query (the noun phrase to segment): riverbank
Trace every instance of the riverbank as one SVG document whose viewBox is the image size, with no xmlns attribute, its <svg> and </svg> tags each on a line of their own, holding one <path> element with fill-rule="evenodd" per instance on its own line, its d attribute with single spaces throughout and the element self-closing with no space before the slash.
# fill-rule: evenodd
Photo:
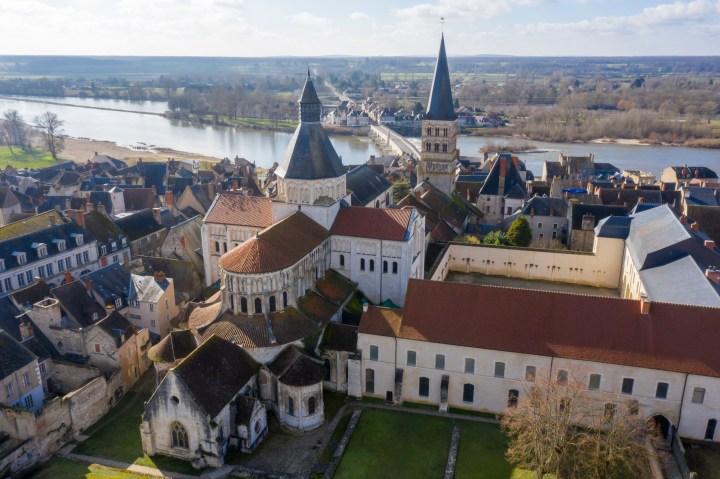
<svg viewBox="0 0 720 479">
<path fill-rule="evenodd" d="M 218 158 L 194 153 L 175 150 L 168 148 L 142 149 L 127 148 L 108 141 L 103 141 L 65 137 L 65 147 L 59 156 L 63 159 L 73 161 L 77 163 L 83 163 L 93 158 L 96 153 L 110 156 L 134 164 L 141 158 L 145 160 L 167 160 L 168 158 L 183 159 L 197 159 L 203 161 L 215 162 L 221 160 Z"/>
</svg>

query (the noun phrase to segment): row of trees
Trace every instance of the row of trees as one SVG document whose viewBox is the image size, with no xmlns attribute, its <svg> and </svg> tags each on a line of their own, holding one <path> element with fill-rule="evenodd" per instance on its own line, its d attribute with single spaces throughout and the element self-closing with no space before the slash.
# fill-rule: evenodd
<svg viewBox="0 0 720 479">
<path fill-rule="evenodd" d="M 472 234 L 464 234 L 456 238 L 455 241 L 471 244 L 482 244 L 502 246 L 506 246 L 529 247 L 532 241 L 532 231 L 529 223 L 525 217 L 520 215 L 509 227 L 507 232 L 499 230 L 490 232 L 482 238 Z"/>
<path fill-rule="evenodd" d="M 584 381 L 566 377 L 563 381 L 551 381 L 538 371 L 537 377 L 515 407 L 509 407 L 501 421 L 501 428 L 507 434 L 509 441 L 505 456 L 511 464 L 535 472 L 538 479 L 542 479 L 546 473 L 553 473 L 559 478 L 574 478 L 607 479 L 621 477 L 641 478 L 648 465 L 646 438 L 656 440 L 661 437 L 653 420 L 647 421 L 639 415 L 637 402 L 631 401 L 617 404 L 611 397 L 590 397 Z"/>
<path fill-rule="evenodd" d="M 55 160 L 58 154 L 64 147 L 63 127 L 64 123 L 56 114 L 48 111 L 34 118 L 32 127 L 27 125 L 17 110 L 10 109 L 3 112 L 3 120 L 0 124 L 0 144 L 7 146 L 13 156 L 16 156 L 15 147 L 25 151 L 31 151 L 34 132 L 39 136 L 41 146 L 50 153 Z"/>
</svg>

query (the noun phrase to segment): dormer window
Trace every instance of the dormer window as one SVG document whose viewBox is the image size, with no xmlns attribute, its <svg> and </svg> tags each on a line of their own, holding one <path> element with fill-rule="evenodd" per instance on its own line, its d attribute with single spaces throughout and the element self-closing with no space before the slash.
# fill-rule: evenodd
<svg viewBox="0 0 720 479">
<path fill-rule="evenodd" d="M 117 243 L 114 241 L 112 241 L 111 244 L 111 249 L 113 252 L 117 251 Z"/>
<path fill-rule="evenodd" d="M 122 306 L 122 300 L 121 298 L 117 298 L 115 301 L 115 305 L 117 309 L 120 309 Z"/>
<path fill-rule="evenodd" d="M 92 320 L 95 321 L 97 321 L 99 317 L 99 316 L 98 312 L 93 312 L 92 316 Z"/>
<path fill-rule="evenodd" d="M 66 243 L 64 239 L 56 239 L 52 241 L 57 247 L 59 252 L 62 252 L 66 250 Z"/>
<path fill-rule="evenodd" d="M 14 252 L 12 253 L 16 258 L 17 262 L 20 266 L 27 263 L 27 257 L 25 252 Z"/>
<path fill-rule="evenodd" d="M 72 235 L 74 238 L 77 246 L 79 246 L 83 245 L 83 235 L 81 234 L 76 234 Z"/>
<path fill-rule="evenodd" d="M 43 257 L 47 256 L 47 245 L 44 243 L 32 243 L 31 247 L 32 246 L 36 251 L 39 258 L 43 258 Z"/>
<path fill-rule="evenodd" d="M 105 256 L 106 254 L 107 256 L 107 246 L 105 245 L 101 245 L 100 249 L 101 255 Z"/>
<path fill-rule="evenodd" d="M 4 271 L 5 269 L 5 264 L 4 259 L 0 259 L 0 271 Z"/>
<path fill-rule="evenodd" d="M 126 247 L 127 245 L 127 239 L 124 237 L 122 237 L 121 240 L 122 247 Z"/>
</svg>

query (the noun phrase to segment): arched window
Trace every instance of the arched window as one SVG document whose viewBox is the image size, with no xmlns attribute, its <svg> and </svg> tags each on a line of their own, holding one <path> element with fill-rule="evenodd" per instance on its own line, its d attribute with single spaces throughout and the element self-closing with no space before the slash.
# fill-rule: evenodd
<svg viewBox="0 0 720 479">
<path fill-rule="evenodd" d="M 287 412 L 289 415 L 293 416 L 295 415 L 294 404 L 294 400 L 292 397 L 288 396 L 287 401 Z"/>
<path fill-rule="evenodd" d="M 227 251 L 227 243 L 225 242 L 223 242 L 223 252 L 226 253 Z"/>
<path fill-rule="evenodd" d="M 380 203 L 379 200 L 376 200 L 375 204 L 375 208 L 379 208 L 380 207 Z"/>
<path fill-rule="evenodd" d="M 256 434 L 259 434 L 261 430 L 261 424 L 259 420 L 257 421 L 256 421 L 254 426 L 254 430 Z"/>
<path fill-rule="evenodd" d="M 276 301 L 275 296 L 271 296 L 269 300 L 269 306 L 270 312 L 274 312 L 276 309 Z"/>
<path fill-rule="evenodd" d="M 262 302 L 260 298 L 256 298 L 254 302 L 255 310 L 255 314 L 263 313 L 262 312 Z"/>
<path fill-rule="evenodd" d="M 172 446 L 180 448 L 188 448 L 188 438 L 187 433 L 184 427 L 178 422 L 174 422 L 171 427 L 172 441 Z"/>
<path fill-rule="evenodd" d="M 443 143 L 442 147 L 442 151 L 445 152 L 449 151 L 448 150 L 448 145 L 447 143 Z"/>
<path fill-rule="evenodd" d="M 448 128 L 444 128 L 443 131 L 443 136 L 446 137 L 448 136 Z"/>
<path fill-rule="evenodd" d="M 440 136 L 440 129 L 441 128 L 437 127 L 435 129 L 435 136 Z"/>
<path fill-rule="evenodd" d="M 366 259 L 362 258 L 360 260 L 360 268 L 363 272 L 365 269 L 365 260 Z"/>
<path fill-rule="evenodd" d="M 375 266 L 374 259 L 370 259 L 369 262 L 369 271 L 371 271 L 371 272 L 375 270 Z"/>
<path fill-rule="evenodd" d="M 430 143 L 432 142 L 427 142 L 426 145 L 426 151 L 431 151 L 432 144 Z"/>
<path fill-rule="evenodd" d="M 519 397 L 519 391 L 514 389 L 510 389 L 508 393 L 508 407 L 512 408 L 517 406 Z"/>
<path fill-rule="evenodd" d="M 308 414 L 311 415 L 315 414 L 316 406 L 316 400 L 315 396 L 311 396 L 308 400 Z"/>
<path fill-rule="evenodd" d="M 429 395 L 429 378 L 425 377 L 420 377 L 419 380 L 419 388 L 418 392 L 419 396 L 424 397 L 428 397 Z"/>
<path fill-rule="evenodd" d="M 432 135 L 432 129 L 431 127 L 427 127 L 426 130 L 427 135 L 430 136 Z"/>
<path fill-rule="evenodd" d="M 248 312 L 247 299 L 246 297 L 241 297 L 241 311 L 242 313 L 246 313 Z"/>
<path fill-rule="evenodd" d="M 383 261 L 383 273 L 388 273 L 388 263 L 387 261 Z"/>
<path fill-rule="evenodd" d="M 434 146 L 434 152 L 439 152 L 440 150 L 440 145 L 439 143 L 435 143 Z"/>
<path fill-rule="evenodd" d="M 286 308 L 287 306 L 287 292 L 283 292 L 282 294 L 283 300 L 283 308 Z"/>
<path fill-rule="evenodd" d="M 220 243 L 217 241 L 215 241 L 215 252 L 218 253 L 220 252 Z"/>
<path fill-rule="evenodd" d="M 474 399 L 474 385 L 470 384 L 464 384 L 463 387 L 463 402 L 465 402 L 472 403 Z"/>
<path fill-rule="evenodd" d="M 386 193 L 385 200 L 386 205 L 389 206 L 390 204 L 390 198 L 389 193 Z"/>
<path fill-rule="evenodd" d="M 392 270 L 393 274 L 397 274 L 398 272 L 398 263 L 394 261 L 392 265 Z"/>
<path fill-rule="evenodd" d="M 345 258 L 343 254 L 342 253 L 339 257 L 339 261 L 340 267 L 344 267 L 345 265 Z"/>
<path fill-rule="evenodd" d="M 366 369 L 365 374 L 365 392 L 369 394 L 374 394 L 374 381 L 375 377 L 374 370 L 372 369 Z"/>
<path fill-rule="evenodd" d="M 233 295 L 230 295 L 230 309 L 234 311 L 234 299 Z"/>
</svg>

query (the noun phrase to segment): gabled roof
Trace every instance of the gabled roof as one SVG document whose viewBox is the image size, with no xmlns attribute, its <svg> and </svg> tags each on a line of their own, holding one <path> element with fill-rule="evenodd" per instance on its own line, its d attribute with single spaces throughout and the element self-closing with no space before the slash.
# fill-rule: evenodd
<svg viewBox="0 0 720 479">
<path fill-rule="evenodd" d="M 268 368 L 278 379 L 282 383 L 289 386 L 298 387 L 308 386 L 322 381 L 327 373 L 323 365 L 307 356 L 292 346 L 288 346 L 281 352 L 273 362 L 268 365 Z"/>
<path fill-rule="evenodd" d="M 628 236 L 632 219 L 631 217 L 623 216 L 609 216 L 597 222 L 599 223 L 594 230 L 596 237 L 601 237 L 621 239 L 625 240 Z"/>
<path fill-rule="evenodd" d="M 115 301 L 120 298 L 123 308 L 127 303 L 127 299 L 131 277 L 130 272 L 120 263 L 113 263 L 80 277 L 81 281 L 86 281 L 86 277 L 90 279 L 92 291 L 104 301 L 104 306 L 116 306 Z"/>
<path fill-rule="evenodd" d="M 134 300 L 153 303 L 159 302 L 168 287 L 169 287 L 171 279 L 167 278 L 158 282 L 154 276 L 143 276 L 132 274 L 131 277 L 130 287 L 128 297 L 129 300 Z"/>
<path fill-rule="evenodd" d="M 329 237 L 329 232 L 306 215 L 299 211 L 276 223 L 222 256 L 218 263 L 220 267 L 230 272 L 239 273 L 255 274 L 281 270 L 295 264 Z"/>
<path fill-rule="evenodd" d="M 9 208 L 20 203 L 17 197 L 9 187 L 4 185 L 0 187 L 0 208 Z"/>
<path fill-rule="evenodd" d="M 272 201 L 270 198 L 248 197 L 238 193 L 228 192 L 223 192 L 218 195 L 208 211 L 204 221 L 210 223 L 214 223 L 265 228 L 271 226 L 273 222 L 272 209 Z"/>
<path fill-rule="evenodd" d="M 392 183 L 385 178 L 368 165 L 363 165 L 353 169 L 347 174 L 346 179 L 347 188 L 352 191 L 352 206 L 365 206 L 392 187 Z"/>
<path fill-rule="evenodd" d="M 361 318 L 360 333 L 372 334 L 467 347 L 623 365 L 720 378 L 720 357 L 717 353 L 717 340 L 714 334 L 701 335 L 697 331 L 715 331 L 720 309 L 652 302 L 648 314 L 641 314 L 640 301 L 616 298 L 457 283 L 429 281 L 410 279 L 405 310 L 394 314 L 392 328 L 380 308 L 372 307 Z M 582 321 L 578 317 L 578 312 L 583 312 Z"/>
<path fill-rule="evenodd" d="M 124 317 L 115 310 L 113 310 L 108 316 L 97 323 L 97 326 L 114 339 L 118 348 L 126 341 L 129 340 L 132 336 L 137 331 L 136 327 L 132 324 Z"/>
<path fill-rule="evenodd" d="M 197 346 L 195 337 L 189 329 L 188 330 L 172 331 L 157 344 L 148 350 L 148 358 L 155 362 L 166 363 L 171 363 L 183 359 L 193 352 Z"/>
<path fill-rule="evenodd" d="M 256 372 L 256 365 L 249 355 L 240 348 L 227 341 L 216 336 L 212 336 L 198 347 L 177 366 L 171 370 L 187 387 L 200 406 L 213 418 L 240 392 L 241 388 L 250 381 Z"/>
<path fill-rule="evenodd" d="M 85 285 L 79 279 L 53 289 L 52 294 L 60 303 L 62 309 L 76 321 L 78 327 L 85 328 L 95 323 L 106 316 L 106 310 L 102 307 L 89 295 Z"/>
<path fill-rule="evenodd" d="M 321 350 L 342 351 L 353 353 L 357 351 L 358 328 L 356 326 L 334 323 L 329 323 L 325 329 L 321 345 Z"/>
<path fill-rule="evenodd" d="M 517 169 L 511 155 L 507 154 L 500 154 L 496 159 L 485 182 L 479 191 L 479 195 L 499 195 L 504 196 L 510 192 L 517 184 L 523 192 L 527 192 L 524 183 Z"/>
<path fill-rule="evenodd" d="M 523 215 L 547 216 L 560 217 L 566 216 L 567 212 L 567 204 L 565 200 L 561 198 L 546 197 L 534 196 L 529 200 L 521 210 Z"/>
<path fill-rule="evenodd" d="M 594 223 L 593 227 L 597 225 L 601 220 L 612 215 L 617 216 L 627 216 L 628 211 L 626 207 L 613 205 L 589 204 L 579 203 L 572 201 L 568 204 L 571 209 L 571 216 L 570 220 L 571 224 L 571 229 L 576 230 L 581 229 L 583 217 L 587 214 L 592 214 L 594 218 Z"/>
<path fill-rule="evenodd" d="M 4 330 L 0 330 L 0 350 L 3 354 L 0 354 L 0 381 L 21 368 L 35 361 L 37 357 Z M 3 390 L 3 399 L 5 394 Z"/>
<path fill-rule="evenodd" d="M 121 248 L 120 239 L 121 236 L 127 236 L 125 232 L 120 228 L 110 218 L 98 211 L 95 210 L 85 214 L 84 218 L 85 222 L 85 228 L 99 241 L 108 246 L 108 253 L 111 253 L 110 244 L 112 240 L 116 240 L 118 248 Z"/>
<path fill-rule="evenodd" d="M 452 97 L 451 85 L 444 41 L 444 35 L 442 35 L 432 84 L 425 119 L 434 120 L 452 121 L 456 119 L 456 115 L 454 111 L 454 105 Z"/>
<path fill-rule="evenodd" d="M 630 227 L 630 232 L 626 243 L 635 264 L 639 270 L 658 265 L 656 260 L 648 262 L 648 257 L 655 253 L 661 252 L 693 237 L 687 227 L 680 222 L 677 217 L 668 206 L 664 205 L 634 215 Z"/>
<path fill-rule="evenodd" d="M 340 209 L 330 230 L 330 234 L 393 241 L 408 241 L 410 222 L 413 212 L 412 208 L 397 209 L 393 208 L 378 208 L 352 207 Z"/>
<path fill-rule="evenodd" d="M 38 281 L 28 286 L 14 291 L 8 295 L 15 303 L 21 307 L 26 306 L 30 306 L 50 296 L 50 287 L 43 281 Z"/>
<path fill-rule="evenodd" d="M 134 241 L 141 238 L 162 230 L 166 228 L 155 220 L 152 209 L 144 209 L 115 220 L 116 225 L 127 234 L 130 241 Z"/>
<path fill-rule="evenodd" d="M 639 275 L 648 297 L 654 301 L 669 302 L 699 306 L 706 306 L 720 308 L 720 295 L 713 283 L 709 281 L 694 259 L 689 254 L 674 261 L 652 268 L 640 271 Z"/>
<path fill-rule="evenodd" d="M 124 187 L 123 192 L 126 211 L 133 211 L 153 208 L 156 204 L 155 192 L 150 188 L 133 187 L 133 188 Z"/>
</svg>

